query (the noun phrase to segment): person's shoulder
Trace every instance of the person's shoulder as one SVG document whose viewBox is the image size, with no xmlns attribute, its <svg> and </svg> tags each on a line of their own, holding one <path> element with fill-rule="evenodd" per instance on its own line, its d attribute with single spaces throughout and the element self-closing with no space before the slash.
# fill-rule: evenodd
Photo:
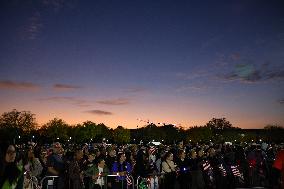
<svg viewBox="0 0 284 189">
<path fill-rule="evenodd" d="M 109 172 L 109 170 L 108 166 L 106 166 L 103 168 L 104 172 Z"/>
<path fill-rule="evenodd" d="M 118 166 L 118 162 L 116 161 L 112 163 L 112 168 L 117 168 Z"/>
</svg>

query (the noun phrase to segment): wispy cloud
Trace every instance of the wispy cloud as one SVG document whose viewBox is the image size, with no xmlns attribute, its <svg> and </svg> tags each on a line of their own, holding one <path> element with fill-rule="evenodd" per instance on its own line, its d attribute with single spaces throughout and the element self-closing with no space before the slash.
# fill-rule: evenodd
<svg viewBox="0 0 284 189">
<path fill-rule="evenodd" d="M 79 89 L 83 87 L 73 85 L 65 84 L 54 84 L 53 87 L 53 89 L 58 90 L 68 90 Z"/>
<path fill-rule="evenodd" d="M 192 91 L 200 91 L 208 89 L 208 86 L 192 86 L 188 85 L 186 86 L 182 86 L 176 89 L 178 90 L 175 91 L 179 92 Z"/>
<path fill-rule="evenodd" d="M 125 105 L 130 103 L 130 100 L 125 98 L 118 98 L 118 99 L 102 100 L 95 101 L 98 102 L 96 103 L 107 105 Z"/>
<path fill-rule="evenodd" d="M 277 102 L 280 104 L 284 105 L 284 97 L 283 99 L 279 99 Z"/>
<path fill-rule="evenodd" d="M 207 76 L 211 75 L 207 72 L 209 71 L 202 70 L 201 71 L 197 71 L 189 73 L 185 73 L 179 72 L 181 73 L 176 73 L 176 76 L 181 79 L 186 80 L 191 80 L 196 79 L 209 77 Z"/>
<path fill-rule="evenodd" d="M 43 25 L 41 19 L 41 15 L 39 11 L 36 11 L 27 21 L 26 27 L 25 25 L 24 28 L 23 38 L 26 39 L 33 40 L 38 38 L 40 34 L 43 27 Z"/>
<path fill-rule="evenodd" d="M 241 64 L 237 64 L 235 65 L 233 70 L 226 74 L 224 74 L 220 76 L 219 77 L 225 81 L 239 81 L 243 83 L 256 83 L 261 82 L 272 81 L 283 80 L 284 78 L 284 69 L 282 68 L 275 68 L 269 67 L 268 63 L 263 64 L 259 67 L 258 67 L 253 64 L 247 63 L 243 63 Z"/>
<path fill-rule="evenodd" d="M 25 90 L 35 90 L 40 88 L 40 86 L 36 84 L 28 82 L 16 82 L 7 80 L 5 81 L 0 81 L 0 89 L 8 89 Z"/>
<path fill-rule="evenodd" d="M 100 110 L 89 110 L 84 112 L 97 115 L 113 115 L 113 113 L 111 112 Z"/>
<path fill-rule="evenodd" d="M 46 7 L 47 8 L 49 8 L 56 12 L 59 12 L 61 9 L 66 8 L 71 9 L 75 9 L 79 1 L 77 0 L 41 0 L 42 5 Z"/>
<path fill-rule="evenodd" d="M 51 11 L 55 13 L 58 13 L 65 8 L 69 9 L 73 9 L 75 8 L 78 1 L 79 0 L 40 0 L 36 3 L 34 3 L 34 12 L 31 12 L 31 16 L 27 19 L 26 24 L 22 27 L 24 28 L 21 32 L 22 39 L 27 40 L 34 40 L 40 37 L 40 35 L 42 32 L 45 25 L 43 21 L 46 13 Z"/>
<path fill-rule="evenodd" d="M 212 70 L 208 70 L 201 68 L 197 70 L 192 70 L 188 73 L 182 72 L 174 74 L 181 84 L 177 87 L 175 88 L 176 92 L 203 92 L 209 90 L 207 89 L 216 88 L 214 87 L 213 87 L 210 81 L 214 76 L 214 74 Z"/>
<path fill-rule="evenodd" d="M 125 90 L 125 92 L 132 93 L 139 93 L 147 91 L 147 89 L 142 87 L 131 87 L 133 88 L 129 88 Z"/>
<path fill-rule="evenodd" d="M 267 79 L 276 80 L 284 79 L 284 69 L 280 70 L 276 70 L 268 71 L 266 74 Z"/>
<path fill-rule="evenodd" d="M 80 107 L 88 107 L 92 105 L 87 101 L 79 98 L 71 97 L 67 97 L 55 96 L 53 97 L 44 98 L 38 99 L 42 101 L 47 101 L 59 103 L 65 103 L 74 105 Z"/>
<path fill-rule="evenodd" d="M 240 60 L 241 60 L 242 57 L 240 53 L 238 52 L 233 52 L 228 54 L 218 53 L 215 55 L 217 56 L 216 65 L 219 69 L 221 65 L 221 67 L 225 67 L 231 65 L 231 64 L 236 62 Z"/>
</svg>

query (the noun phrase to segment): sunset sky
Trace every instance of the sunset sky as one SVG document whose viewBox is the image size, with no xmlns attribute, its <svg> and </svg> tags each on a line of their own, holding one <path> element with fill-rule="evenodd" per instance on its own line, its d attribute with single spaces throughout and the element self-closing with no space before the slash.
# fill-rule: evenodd
<svg viewBox="0 0 284 189">
<path fill-rule="evenodd" d="M 217 0 L 199 1 L 137 0 L 1 0 L 0 4 L 0 114 L 13 110 L 30 111 L 35 114 L 39 124 L 43 124 L 56 117 L 64 120 L 70 124 L 81 123 L 88 120 L 114 128 L 119 125 L 129 128 L 141 127 L 147 125 L 145 121 L 177 124 L 186 128 L 197 125 L 204 125 L 214 117 L 219 118 L 224 117 L 236 127 L 247 128 L 262 128 L 268 124 L 284 125 L 284 1 L 265 0 Z"/>
</svg>

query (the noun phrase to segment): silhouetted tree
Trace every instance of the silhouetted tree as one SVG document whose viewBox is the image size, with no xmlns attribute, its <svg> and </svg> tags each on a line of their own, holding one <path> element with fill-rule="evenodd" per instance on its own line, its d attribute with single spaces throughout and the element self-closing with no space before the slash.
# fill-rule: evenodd
<svg viewBox="0 0 284 189">
<path fill-rule="evenodd" d="M 187 141 L 198 142 L 209 142 L 213 137 L 213 133 L 211 128 L 202 126 L 197 126 L 190 128 L 188 131 Z"/>
<path fill-rule="evenodd" d="M 43 136 L 44 136 L 52 140 L 53 141 L 57 140 L 57 138 L 62 141 L 67 141 L 68 137 L 68 133 L 67 135 L 69 125 L 62 120 L 63 119 L 53 118 L 55 119 L 51 120 L 47 123 L 42 126 L 42 131 Z"/>
<path fill-rule="evenodd" d="M 276 142 L 283 142 L 284 138 L 284 127 L 283 127 L 279 125 L 274 125 L 270 124 L 272 125 L 268 125 L 264 127 L 265 135 L 266 136 L 262 136 L 267 140 L 271 142 L 273 141 Z"/>
<path fill-rule="evenodd" d="M 118 126 L 115 130 L 114 128 L 113 135 L 113 139 L 115 143 L 124 144 L 131 142 L 130 141 L 130 132 L 129 130 L 122 127 L 123 126 Z"/>
<path fill-rule="evenodd" d="M 214 130 L 218 130 L 231 129 L 233 128 L 232 124 L 228 121 L 227 122 L 226 118 L 213 118 L 205 125 L 208 127 L 209 127 Z"/>
<path fill-rule="evenodd" d="M 31 131 L 36 129 L 37 125 L 35 117 L 35 115 L 28 111 L 19 111 L 15 109 L 11 110 L 13 111 L 3 113 L 0 118 L 0 127 L 1 135 L 3 136 L 0 136 L 3 140 L 4 138 L 9 139 L 13 139 L 18 138 L 18 136 L 28 135 Z"/>
</svg>

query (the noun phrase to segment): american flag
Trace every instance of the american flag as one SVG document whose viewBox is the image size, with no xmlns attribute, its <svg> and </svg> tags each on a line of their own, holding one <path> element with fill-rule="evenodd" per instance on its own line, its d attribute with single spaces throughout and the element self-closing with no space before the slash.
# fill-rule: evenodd
<svg viewBox="0 0 284 189">
<path fill-rule="evenodd" d="M 149 153 L 153 154 L 156 150 L 157 149 L 153 146 L 152 145 L 149 149 Z"/>
<path fill-rule="evenodd" d="M 209 162 L 209 161 L 206 160 L 202 165 L 203 166 L 203 170 L 206 171 L 210 168 L 211 168 L 211 166 Z"/>
<path fill-rule="evenodd" d="M 218 167 L 222 174 L 222 176 L 226 177 L 227 176 L 227 172 L 223 165 L 224 164 L 220 164 Z"/>
<path fill-rule="evenodd" d="M 241 180 L 242 182 L 244 179 L 243 174 L 241 173 L 238 167 L 239 166 L 231 166 L 231 168 L 232 172 L 235 177 L 239 177 Z"/>
<path fill-rule="evenodd" d="M 149 178 L 147 178 L 147 185 L 149 189 L 151 186 L 151 179 Z"/>
<path fill-rule="evenodd" d="M 126 175 L 127 186 L 128 185 L 129 186 L 133 184 L 132 181 L 132 180 L 128 172 Z"/>
</svg>

